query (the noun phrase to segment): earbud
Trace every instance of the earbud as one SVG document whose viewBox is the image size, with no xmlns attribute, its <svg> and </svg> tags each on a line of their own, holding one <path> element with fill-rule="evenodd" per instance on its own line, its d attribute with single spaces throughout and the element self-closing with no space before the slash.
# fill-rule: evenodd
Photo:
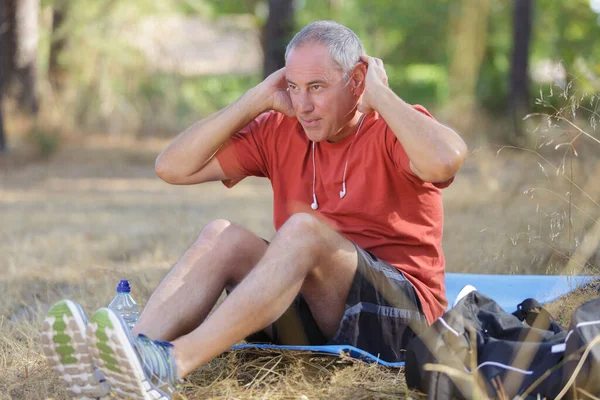
<svg viewBox="0 0 600 400">
<path fill-rule="evenodd" d="M 312 152 L 313 174 L 313 183 L 312 187 L 313 193 L 313 202 L 311 205 L 312 210 L 317 210 L 319 206 L 317 201 L 316 194 L 316 173 L 315 150 L 315 142 L 312 142 Z M 342 189 L 339 193 L 340 199 L 344 198 L 346 194 L 346 175 L 348 163 L 354 140 L 353 140 L 350 146 L 349 153 L 344 168 L 342 183 Z M 365 115 L 363 115 L 360 120 L 357 130 L 354 135 L 355 138 L 360 130 L 363 122 L 365 118 Z"/>
<path fill-rule="evenodd" d="M 344 181 L 343 183 L 343 187 L 342 191 L 339 192 L 340 196 L 341 199 L 345 197 L 346 193 L 346 185 Z"/>
</svg>

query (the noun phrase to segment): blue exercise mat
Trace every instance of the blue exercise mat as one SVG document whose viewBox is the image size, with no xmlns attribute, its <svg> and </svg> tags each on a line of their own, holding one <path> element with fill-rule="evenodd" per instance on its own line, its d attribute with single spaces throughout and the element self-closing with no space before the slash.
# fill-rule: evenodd
<svg viewBox="0 0 600 400">
<path fill-rule="evenodd" d="M 447 297 L 450 308 L 459 292 L 467 284 L 474 286 L 478 291 L 497 302 L 505 311 L 511 313 L 515 311 L 518 304 L 527 298 L 533 298 L 542 304 L 549 303 L 570 292 L 598 278 L 593 276 L 571 276 L 549 275 L 515 275 L 479 274 L 447 273 L 445 279 Z"/>
<path fill-rule="evenodd" d="M 450 308 L 462 288 L 468 284 L 473 286 L 481 293 L 493 299 L 507 312 L 514 312 L 518 304 L 527 298 L 533 298 L 542 304 L 550 302 L 598 278 L 593 276 L 566 276 L 544 275 L 507 275 L 483 274 L 446 273 L 445 280 L 447 297 Z M 370 363 L 374 362 L 387 367 L 399 367 L 404 366 L 404 362 L 388 362 L 353 346 L 339 345 L 307 346 L 286 346 L 267 344 L 244 344 L 234 346 L 233 349 L 266 349 L 304 351 L 337 355 L 342 352 L 353 358 Z"/>
<path fill-rule="evenodd" d="M 337 355 L 343 353 L 355 359 L 358 359 L 370 363 L 374 362 L 387 367 L 400 367 L 406 364 L 403 362 L 389 362 L 382 360 L 375 356 L 365 351 L 349 345 L 333 345 L 311 346 L 299 346 L 264 344 L 241 344 L 233 347 L 234 350 L 243 349 L 262 349 L 279 350 L 302 351 L 308 351 L 316 353 L 321 353 Z"/>
</svg>

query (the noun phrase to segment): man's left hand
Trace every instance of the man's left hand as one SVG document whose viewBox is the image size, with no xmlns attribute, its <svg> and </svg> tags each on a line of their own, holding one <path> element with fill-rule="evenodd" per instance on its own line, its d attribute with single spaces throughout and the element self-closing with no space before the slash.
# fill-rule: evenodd
<svg viewBox="0 0 600 400">
<path fill-rule="evenodd" d="M 365 55 L 361 57 L 361 61 L 365 63 L 367 67 L 367 72 L 365 80 L 365 88 L 361 102 L 358 106 L 358 110 L 363 113 L 370 113 L 375 109 L 374 104 L 377 94 L 382 88 L 388 87 L 388 78 L 381 59 Z"/>
</svg>

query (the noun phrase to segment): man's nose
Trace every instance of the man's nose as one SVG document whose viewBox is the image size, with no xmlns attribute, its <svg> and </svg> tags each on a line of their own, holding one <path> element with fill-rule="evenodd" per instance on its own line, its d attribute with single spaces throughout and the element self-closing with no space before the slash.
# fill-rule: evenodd
<svg viewBox="0 0 600 400">
<path fill-rule="evenodd" d="M 314 110 L 314 106 L 310 95 L 307 91 L 303 91 L 305 92 L 300 93 L 297 99 L 298 108 L 298 112 L 304 114 L 312 112 Z"/>
</svg>

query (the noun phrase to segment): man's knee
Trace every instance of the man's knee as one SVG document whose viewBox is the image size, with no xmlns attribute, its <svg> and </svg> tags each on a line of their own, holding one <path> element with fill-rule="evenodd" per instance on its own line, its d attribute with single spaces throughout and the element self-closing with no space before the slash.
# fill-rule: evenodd
<svg viewBox="0 0 600 400">
<path fill-rule="evenodd" d="M 236 283 L 245 276 L 250 269 L 257 263 L 264 254 L 268 245 L 264 240 L 244 227 L 223 219 L 218 219 L 211 222 L 204 227 L 196 240 L 188 250 L 185 256 L 187 262 L 181 263 L 185 268 L 202 269 L 209 267 L 216 268 L 223 273 L 228 283 L 232 282 Z M 212 257 L 210 261 L 198 263 L 194 261 L 208 256 Z"/>
<path fill-rule="evenodd" d="M 229 228 L 233 226 L 233 223 L 227 220 L 223 219 L 217 219 L 212 221 L 203 228 L 197 240 L 197 241 L 208 240 L 212 241 L 216 239 L 221 235 Z"/>
<path fill-rule="evenodd" d="M 196 242 L 197 243 L 208 242 L 221 242 L 220 245 L 236 245 L 247 240 L 255 239 L 258 236 L 241 226 L 224 219 L 217 219 L 206 225 L 202 230 Z"/>
<path fill-rule="evenodd" d="M 330 238 L 333 230 L 313 216 L 307 213 L 298 213 L 291 216 L 284 224 L 278 232 L 278 236 L 289 242 L 290 248 L 296 248 L 300 250 L 309 252 L 318 257 L 320 250 L 326 250 L 330 244 Z"/>
<path fill-rule="evenodd" d="M 290 235 L 294 237 L 301 236 L 308 236 L 313 237 L 319 234 L 325 225 L 320 222 L 317 218 L 307 213 L 296 213 L 291 216 L 283 225 L 279 232 L 283 235 Z"/>
<path fill-rule="evenodd" d="M 229 254 L 232 256 L 238 255 L 241 257 L 249 257 L 247 253 L 255 251 L 258 245 L 264 243 L 266 248 L 266 244 L 262 239 L 252 232 L 241 226 L 224 219 L 218 219 L 211 222 L 205 226 L 192 246 L 192 251 L 204 252 L 208 249 L 218 249 L 221 254 Z"/>
</svg>

